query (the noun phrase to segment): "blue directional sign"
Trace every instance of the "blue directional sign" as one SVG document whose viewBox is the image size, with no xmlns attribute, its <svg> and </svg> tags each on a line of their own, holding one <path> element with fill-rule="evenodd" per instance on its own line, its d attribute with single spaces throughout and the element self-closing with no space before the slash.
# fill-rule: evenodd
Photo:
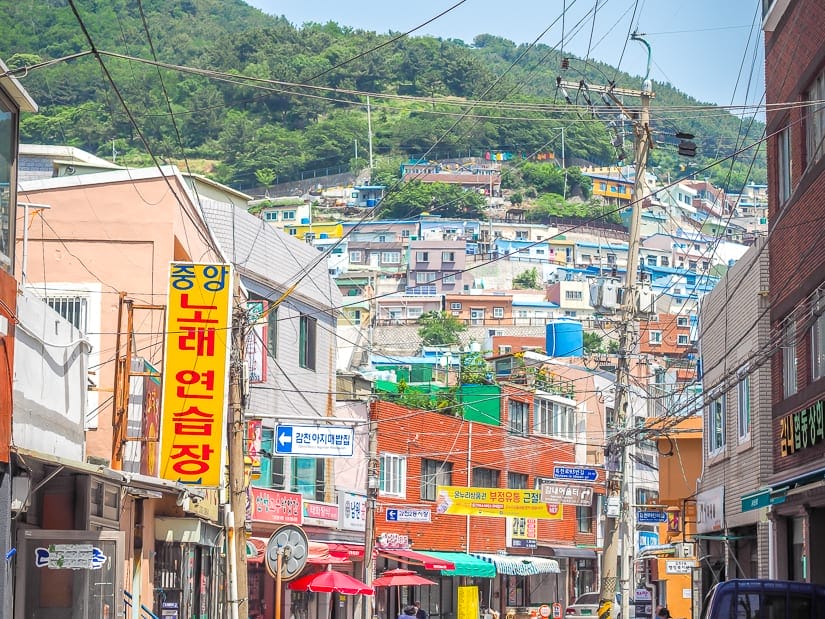
<svg viewBox="0 0 825 619">
<path fill-rule="evenodd" d="M 577 481 L 596 482 L 598 475 L 596 468 L 590 468 L 574 466 L 568 466 L 556 465 L 553 470 L 553 475 L 555 479 L 563 479 Z"/>
<path fill-rule="evenodd" d="M 386 522 L 413 522 L 426 523 L 431 522 L 431 509 L 399 508 L 387 508 L 385 512 Z"/>
<path fill-rule="evenodd" d="M 667 513 L 661 510 L 637 510 L 636 515 L 636 519 L 638 523 L 644 523 L 648 524 L 653 523 L 660 523 L 667 522 Z"/>
<path fill-rule="evenodd" d="M 277 425 L 275 435 L 275 452 L 279 454 L 301 455 L 321 457 L 352 457 L 354 452 L 354 429 L 350 427 L 324 426 L 309 426 Z"/>
</svg>

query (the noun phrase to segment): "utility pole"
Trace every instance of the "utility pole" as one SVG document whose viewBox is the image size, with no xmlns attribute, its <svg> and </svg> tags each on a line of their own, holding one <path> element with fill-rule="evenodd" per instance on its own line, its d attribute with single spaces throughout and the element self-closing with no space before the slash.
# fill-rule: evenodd
<svg viewBox="0 0 825 619">
<path fill-rule="evenodd" d="M 632 501 L 625 496 L 626 482 L 624 471 L 626 462 L 622 431 L 625 427 L 628 415 L 630 375 L 629 358 L 635 341 L 637 301 L 636 279 L 639 261 L 640 228 L 642 203 L 647 194 L 645 175 L 649 151 L 653 144 L 649 121 L 650 101 L 654 94 L 646 75 L 641 92 L 629 93 L 641 97 L 641 107 L 636 111 L 627 109 L 610 90 L 606 93 L 633 125 L 635 154 L 634 164 L 635 178 L 629 234 L 627 269 L 621 311 L 621 321 L 615 391 L 614 409 L 615 413 L 615 430 L 612 436 L 608 436 L 606 444 L 607 494 L 608 508 L 605 521 L 604 542 L 600 587 L 599 619 L 613 619 L 618 615 L 613 604 L 619 583 L 618 576 L 619 550 L 622 532 L 628 533 L 628 528 L 633 521 L 629 518 Z M 622 618 L 628 617 L 629 590 L 622 597 Z M 630 583 L 634 563 L 630 561 L 626 572 L 620 575 Z M 611 511 L 611 503 L 618 503 L 618 511 Z M 623 555 L 629 554 L 630 548 L 623 548 Z M 625 534 L 625 539 L 632 537 Z"/>
<path fill-rule="evenodd" d="M 378 422 L 374 419 L 375 415 L 373 409 L 375 405 L 374 399 L 370 398 L 368 406 L 369 423 L 368 447 L 367 486 L 366 510 L 364 567 L 363 582 L 371 587 L 375 573 L 375 551 L 376 531 L 375 520 L 376 504 L 380 480 L 380 462 L 378 456 Z M 374 606 L 374 596 L 366 596 L 363 606 L 363 619 L 372 619 Z"/>
<path fill-rule="evenodd" d="M 227 547 L 233 551 L 228 553 L 231 586 L 229 604 L 233 618 L 237 617 L 244 618 L 248 616 L 248 583 L 246 561 L 246 539 L 245 535 L 247 492 L 245 474 L 244 451 L 245 425 L 243 412 L 242 389 L 244 358 L 244 336 L 247 325 L 247 314 L 240 292 L 240 278 L 236 277 L 231 334 L 232 340 L 230 359 L 229 413 L 228 439 L 229 443 L 229 488 L 228 507 L 230 512 L 225 522 L 226 530 Z"/>
</svg>

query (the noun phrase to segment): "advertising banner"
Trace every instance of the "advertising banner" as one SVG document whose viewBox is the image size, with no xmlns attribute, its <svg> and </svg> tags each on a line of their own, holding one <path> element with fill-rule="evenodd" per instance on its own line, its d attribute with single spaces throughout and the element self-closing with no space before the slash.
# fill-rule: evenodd
<svg viewBox="0 0 825 619">
<path fill-rule="evenodd" d="M 169 279 L 159 461 L 160 477 L 190 485 L 216 487 L 221 484 L 223 469 L 225 414 L 228 386 L 228 360 L 231 338 L 232 268 L 226 264 L 171 263 Z"/>
<path fill-rule="evenodd" d="M 517 490 L 505 489 L 447 486 L 437 486 L 437 513 L 441 514 L 504 517 L 515 517 L 545 519 L 561 519 L 563 514 L 561 505 L 542 503 L 540 490 L 521 489 Z"/>
</svg>

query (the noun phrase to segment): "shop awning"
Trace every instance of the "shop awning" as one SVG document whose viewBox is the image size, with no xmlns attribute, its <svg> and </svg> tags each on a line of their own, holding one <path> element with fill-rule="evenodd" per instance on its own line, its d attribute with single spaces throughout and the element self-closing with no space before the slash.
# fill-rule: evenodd
<svg viewBox="0 0 825 619">
<path fill-rule="evenodd" d="M 246 542 L 246 559 L 248 563 L 262 563 L 264 559 L 268 540 L 264 538 L 256 537 L 249 537 Z"/>
<path fill-rule="evenodd" d="M 428 554 L 416 552 L 411 550 L 393 549 L 378 549 L 379 555 L 406 564 L 421 566 L 428 570 L 432 570 L 436 571 L 443 570 L 455 570 L 455 565 L 451 562 Z"/>
<path fill-rule="evenodd" d="M 329 551 L 331 555 L 343 558 L 347 558 L 353 561 L 363 561 L 365 553 L 364 545 L 341 542 L 326 542 L 329 547 Z"/>
<path fill-rule="evenodd" d="M 555 557 L 559 557 L 581 559 L 595 559 L 597 555 L 595 550 L 591 549 L 571 547 L 553 547 L 551 549 Z"/>
<path fill-rule="evenodd" d="M 509 575 L 534 575 L 548 573 L 560 573 L 559 563 L 556 560 L 547 558 L 528 556 L 506 555 L 478 553 L 470 553 L 474 556 L 490 563 L 495 566 L 497 573 Z"/>
<path fill-rule="evenodd" d="M 437 551 L 427 551 L 427 553 L 435 557 L 454 564 L 454 569 L 447 569 L 441 570 L 441 574 L 445 576 L 462 576 L 490 578 L 495 577 L 496 573 L 495 566 L 490 563 L 466 553 Z"/>
</svg>

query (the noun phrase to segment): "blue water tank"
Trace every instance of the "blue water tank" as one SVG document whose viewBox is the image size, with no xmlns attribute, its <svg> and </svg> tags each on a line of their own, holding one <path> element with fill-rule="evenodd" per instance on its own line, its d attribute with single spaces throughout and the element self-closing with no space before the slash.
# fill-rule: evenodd
<svg viewBox="0 0 825 619">
<path fill-rule="evenodd" d="M 309 225 L 310 221 L 309 218 L 301 218 L 300 223 L 302 225 Z"/>
<path fill-rule="evenodd" d="M 568 319 L 557 319 L 546 323 L 546 355 L 554 357 L 579 357 L 583 356 L 583 328 L 581 323 L 577 321 Z"/>
<path fill-rule="evenodd" d="M 368 198 L 366 201 L 366 206 L 369 207 L 375 207 L 377 202 L 375 198 Z"/>
</svg>

